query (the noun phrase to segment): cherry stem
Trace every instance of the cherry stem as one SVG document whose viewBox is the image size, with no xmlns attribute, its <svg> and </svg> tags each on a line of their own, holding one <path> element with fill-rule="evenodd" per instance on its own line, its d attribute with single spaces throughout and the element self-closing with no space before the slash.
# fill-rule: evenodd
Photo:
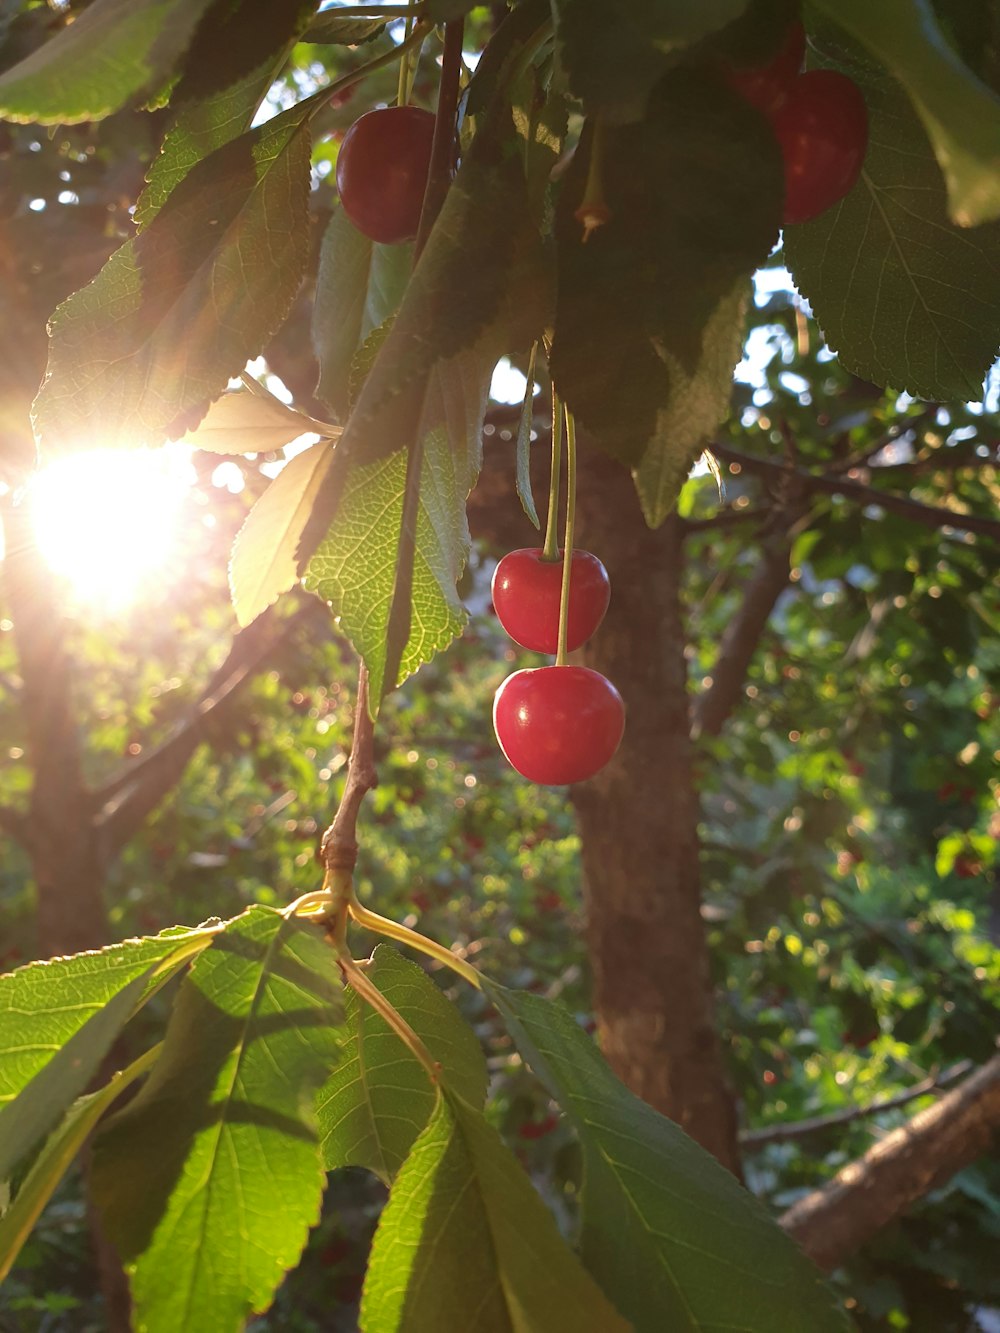
<svg viewBox="0 0 1000 1333">
<path fill-rule="evenodd" d="M 572 562 L 575 534 L 576 449 L 575 419 L 567 407 L 565 411 L 567 446 L 566 450 L 567 468 L 567 493 L 563 551 L 563 560 L 556 661 L 557 666 L 566 666 L 568 615 Z"/>
<path fill-rule="evenodd" d="M 558 505 L 562 443 L 562 430 L 563 410 L 561 401 L 554 385 L 551 392 L 552 402 L 551 457 L 548 509 L 546 529 L 541 559 L 555 563 L 559 558 L 558 529 Z"/>
<path fill-rule="evenodd" d="M 346 950 L 338 951 L 338 962 L 347 981 L 356 992 L 387 1024 L 403 1042 L 424 1068 L 432 1084 L 436 1087 L 439 1083 L 441 1067 L 433 1058 L 422 1040 L 391 1003 L 365 975 L 363 970 L 350 956 Z"/>
<path fill-rule="evenodd" d="M 414 265 L 422 252 L 449 188 L 454 157 L 457 111 L 462 66 L 463 20 L 454 20 L 445 24 L 441 71 L 428 176 L 414 250 Z"/>
<path fill-rule="evenodd" d="M 352 892 L 349 907 L 349 914 L 356 924 L 386 937 L 408 945 L 445 965 L 476 988 L 481 990 L 482 980 L 478 971 L 470 964 L 459 958 L 448 948 L 409 928 L 362 906 Z"/>
</svg>

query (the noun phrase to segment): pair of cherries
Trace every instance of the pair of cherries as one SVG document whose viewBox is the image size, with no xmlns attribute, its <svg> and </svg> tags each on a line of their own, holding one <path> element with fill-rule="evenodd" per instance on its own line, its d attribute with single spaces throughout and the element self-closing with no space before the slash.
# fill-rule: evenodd
<svg viewBox="0 0 1000 1333">
<path fill-rule="evenodd" d="M 784 225 L 797 224 L 816 218 L 846 195 L 858 179 L 867 147 L 868 127 L 865 101 L 856 84 L 847 76 L 833 70 L 815 70 L 800 74 L 805 52 L 805 32 L 801 22 L 790 25 L 782 46 L 770 62 L 763 66 L 739 67 L 729 64 L 722 71 L 727 83 L 768 118 L 782 151 L 785 178 Z"/>
<path fill-rule="evenodd" d="M 617 750 L 624 730 L 624 704 L 615 686 L 600 673 L 582 666 L 556 665 L 517 671 L 501 683 L 494 700 L 493 718 L 496 736 L 506 758 L 521 775 L 540 785 L 561 785 L 587 780 L 603 768 Z M 501 624 L 515 642 L 535 652 L 557 653 L 563 561 L 544 558 L 541 548 L 527 548 L 508 553 L 497 566 L 492 583 L 494 609 Z M 602 562 L 587 551 L 572 551 L 566 637 L 567 652 L 579 647 L 598 628 L 608 607 L 611 587 Z"/>
</svg>

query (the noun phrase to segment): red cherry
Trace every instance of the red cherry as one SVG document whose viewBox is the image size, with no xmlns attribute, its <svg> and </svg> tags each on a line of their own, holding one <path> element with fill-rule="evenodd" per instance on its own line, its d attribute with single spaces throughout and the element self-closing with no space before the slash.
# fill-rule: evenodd
<svg viewBox="0 0 1000 1333">
<path fill-rule="evenodd" d="M 806 34 L 802 22 L 794 22 L 788 29 L 781 47 L 767 64 L 756 66 L 740 66 L 727 63 L 721 71 L 728 85 L 764 114 L 770 115 L 782 104 L 802 67 L 805 53 Z"/>
<path fill-rule="evenodd" d="M 605 766 L 617 749 L 624 730 L 624 704 L 617 690 L 603 675 L 588 668 L 573 666 L 551 666 L 515 672 L 501 684 L 494 699 L 494 728 L 501 747 L 510 764 L 526 779 L 544 785 L 560 785 L 587 780 Z"/>
<path fill-rule="evenodd" d="M 556 653 L 562 576 L 562 561 L 543 560 L 541 548 L 525 548 L 508 553 L 498 564 L 492 580 L 493 605 L 499 620 L 512 639 L 525 648 L 542 653 Z M 567 635 L 567 650 L 572 651 L 588 639 L 602 621 L 610 600 L 610 583 L 605 567 L 597 557 L 583 550 L 574 550 L 571 561 Z"/>
<path fill-rule="evenodd" d="M 345 134 L 337 159 L 336 180 L 343 208 L 356 227 L 373 241 L 392 244 L 412 238 L 417 233 L 429 167 L 435 119 L 429 111 L 409 105 L 376 109 L 360 117 Z"/>
<path fill-rule="evenodd" d="M 849 77 L 832 70 L 813 70 L 798 77 L 771 121 L 784 158 L 785 186 L 784 225 L 795 224 L 814 219 L 845 196 L 858 179 L 867 146 L 868 128 L 865 101 L 856 84 Z"/>
</svg>

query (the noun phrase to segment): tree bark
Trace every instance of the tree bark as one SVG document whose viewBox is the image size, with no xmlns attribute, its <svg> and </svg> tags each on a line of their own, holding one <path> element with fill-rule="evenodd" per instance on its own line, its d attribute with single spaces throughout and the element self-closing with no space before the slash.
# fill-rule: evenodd
<svg viewBox="0 0 1000 1333">
<path fill-rule="evenodd" d="M 4 571 L 23 683 L 21 697 L 33 783 L 26 825 L 26 838 L 36 881 L 38 950 L 45 957 L 98 948 L 106 942 L 107 921 L 103 893 L 106 870 L 93 820 L 93 803 L 83 783 L 81 746 L 72 704 L 72 664 L 66 647 L 66 621 L 54 595 L 52 581 L 35 548 L 28 500 L 15 505 L 9 495 L 2 506 L 6 549 Z"/>
<path fill-rule="evenodd" d="M 835 1268 L 919 1200 L 987 1150 L 1000 1125 L 1000 1055 L 996 1056 L 958 1087 L 871 1148 L 862 1158 L 842 1169 L 832 1182 L 799 1201 L 780 1218 L 781 1224 L 820 1268 L 828 1270 Z"/>
<path fill-rule="evenodd" d="M 624 698 L 627 714 L 626 732 L 618 755 L 597 778 L 572 789 L 581 829 L 589 943 L 599 1035 L 605 1055 L 616 1072 L 634 1092 L 673 1120 L 738 1175 L 737 1111 L 724 1072 L 716 1030 L 707 944 L 700 909 L 698 826 L 701 806 L 693 772 L 681 592 L 684 530 L 675 517 L 654 532 L 646 528 L 628 471 L 600 456 L 589 453 L 582 471 L 578 501 L 580 543 L 598 554 L 608 567 L 612 586 L 611 605 L 605 622 L 581 652 L 585 664 L 612 679 Z"/>
</svg>

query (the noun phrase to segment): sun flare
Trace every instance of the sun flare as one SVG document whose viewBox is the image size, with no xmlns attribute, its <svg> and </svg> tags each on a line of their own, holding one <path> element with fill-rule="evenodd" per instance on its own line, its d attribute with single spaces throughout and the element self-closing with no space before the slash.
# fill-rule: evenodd
<svg viewBox="0 0 1000 1333">
<path fill-rule="evenodd" d="M 189 450 L 175 445 L 156 451 L 93 450 L 55 462 L 40 472 L 32 483 L 35 537 L 41 556 L 57 576 L 66 580 L 73 599 L 83 606 L 113 614 L 124 611 L 138 600 L 147 581 L 165 575 L 176 552 L 180 511 L 194 478 Z"/>
</svg>

